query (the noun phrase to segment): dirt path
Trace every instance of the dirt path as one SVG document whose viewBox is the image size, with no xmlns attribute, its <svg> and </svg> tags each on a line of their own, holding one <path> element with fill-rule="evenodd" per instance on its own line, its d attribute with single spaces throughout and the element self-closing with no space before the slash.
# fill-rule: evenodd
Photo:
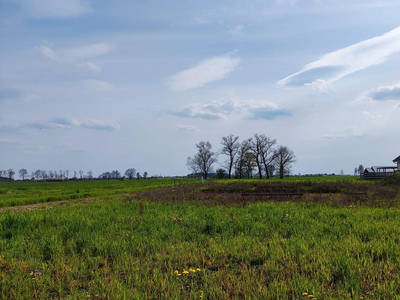
<svg viewBox="0 0 400 300">
<path fill-rule="evenodd" d="M 57 206 L 69 206 L 81 204 L 91 204 L 95 198 L 96 197 L 90 197 L 92 198 L 87 198 L 71 200 L 54 201 L 54 202 L 39 203 L 26 205 L 17 206 L 3 207 L 0 208 L 0 212 L 11 211 L 30 211 L 40 209 L 50 209 Z"/>
</svg>

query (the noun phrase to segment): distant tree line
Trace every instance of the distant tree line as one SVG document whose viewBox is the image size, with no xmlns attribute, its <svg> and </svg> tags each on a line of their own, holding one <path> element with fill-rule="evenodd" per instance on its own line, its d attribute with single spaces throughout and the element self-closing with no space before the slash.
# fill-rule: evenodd
<svg viewBox="0 0 400 300">
<path fill-rule="evenodd" d="M 73 171 L 73 176 L 69 178 L 69 170 L 64 170 L 54 171 L 52 170 L 48 171 L 37 169 L 39 170 L 33 171 L 29 176 L 27 169 L 22 168 L 18 171 L 19 177 L 23 180 L 64 180 L 93 179 L 105 180 L 116 179 L 147 179 L 149 174 L 145 171 L 142 175 L 138 171 L 137 173 L 135 168 L 131 168 L 126 171 L 124 176 L 117 170 L 109 172 L 105 172 L 100 175 L 96 178 L 93 176 L 93 172 L 89 170 L 86 174 L 83 170 Z M 15 172 L 12 168 L 7 170 L 0 170 L 0 180 L 14 180 Z M 153 176 L 150 178 L 154 178 L 159 176 Z"/>
<path fill-rule="evenodd" d="M 216 172 L 217 178 L 251 178 L 255 177 L 268 179 L 276 175 L 282 178 L 290 174 L 292 164 L 296 161 L 296 157 L 293 151 L 286 146 L 277 145 L 276 139 L 273 139 L 263 134 L 256 134 L 252 137 L 239 142 L 239 136 L 229 135 L 221 138 L 222 149 L 213 153 L 211 143 L 207 141 L 202 141 L 196 145 L 197 153 L 192 157 L 187 157 L 186 164 L 192 174 L 202 176 L 206 179 L 213 170 L 213 166 L 217 161 L 219 154 L 228 156 L 222 165 Z"/>
</svg>

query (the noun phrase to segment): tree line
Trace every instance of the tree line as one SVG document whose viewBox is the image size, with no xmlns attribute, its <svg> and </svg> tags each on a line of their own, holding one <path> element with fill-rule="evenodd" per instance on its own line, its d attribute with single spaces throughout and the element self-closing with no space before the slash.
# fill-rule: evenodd
<svg viewBox="0 0 400 300">
<path fill-rule="evenodd" d="M 77 171 L 73 171 L 73 176 L 69 178 L 69 170 L 65 170 L 53 171 L 54 170 L 47 171 L 39 169 L 31 173 L 29 177 L 27 169 L 23 168 L 18 171 L 19 176 L 23 181 L 29 178 L 32 180 L 66 180 L 73 179 L 71 180 L 84 179 L 97 179 L 101 180 L 120 179 L 148 179 L 148 175 L 147 171 L 142 174 L 138 173 L 135 168 L 131 168 L 126 170 L 123 177 L 118 170 L 114 170 L 110 172 L 105 172 L 95 178 L 92 171 L 85 172 L 81 170 Z M 12 168 L 7 170 L 0 170 L 0 178 L 5 178 L 9 180 L 13 180 L 16 173 Z"/>
<path fill-rule="evenodd" d="M 264 177 L 268 179 L 273 176 L 277 175 L 281 178 L 291 173 L 291 165 L 296 161 L 296 157 L 293 151 L 286 146 L 281 145 L 277 145 L 277 141 L 263 134 L 256 134 L 252 137 L 239 142 L 239 137 L 232 134 L 221 138 L 221 143 L 222 147 L 218 152 L 213 152 L 211 143 L 207 141 L 202 141 L 196 145 L 197 153 L 192 157 L 188 157 L 186 161 L 187 168 L 195 175 L 201 175 L 206 179 L 213 170 L 213 166 L 218 160 L 220 154 L 228 156 L 217 172 L 218 177 L 222 177 L 233 178 L 252 178 L 256 176 L 261 179 Z"/>
</svg>

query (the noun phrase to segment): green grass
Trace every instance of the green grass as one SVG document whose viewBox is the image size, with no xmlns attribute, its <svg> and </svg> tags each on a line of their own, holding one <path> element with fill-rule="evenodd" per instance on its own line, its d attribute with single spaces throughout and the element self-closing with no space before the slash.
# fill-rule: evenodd
<svg viewBox="0 0 400 300">
<path fill-rule="evenodd" d="M 152 179 L 150 180 L 106 180 L 96 181 L 98 180 L 86 181 L 44 182 L 39 181 L 35 182 L 28 181 L 0 182 L 0 207 L 16 206 L 48 202 L 101 196 L 105 196 L 123 194 L 140 192 L 152 188 L 170 186 L 174 185 L 174 179 Z M 342 181 L 359 181 L 359 177 L 347 176 L 328 176 L 326 177 L 291 177 L 283 179 L 286 181 L 306 181 L 321 182 L 341 180 Z M 187 184 L 200 182 L 200 179 L 179 179 L 175 184 Z M 252 180 L 225 180 L 217 181 L 222 183 L 235 182 L 260 182 L 260 180 L 254 179 Z M 282 181 L 278 178 L 274 178 L 270 181 Z M 263 182 L 269 182 L 264 179 Z"/>
<path fill-rule="evenodd" d="M 319 299 L 400 299 L 400 211 L 398 205 L 390 208 L 358 207 L 337 207 L 315 203 L 258 203 L 242 206 L 201 205 L 195 201 L 185 202 L 161 203 L 124 195 L 99 196 L 89 205 L 59 206 L 47 210 L 0 212 L 0 299 L 84 299 L 88 296 L 92 299 L 307 299 L 301 294 L 305 292 Z M 182 274 L 184 268 L 200 268 L 201 271 L 186 275 Z M 174 275 L 177 269 L 183 276 Z"/>
<path fill-rule="evenodd" d="M 51 182 L 43 182 L 39 181 L 35 182 L 28 181 L 0 182 L 0 207 L 14 206 L 31 204 L 65 200 L 102 196 L 132 193 L 138 192 L 157 187 L 170 186 L 174 185 L 174 179 L 154 179 L 150 180 L 129 180 L 79 181 Z M 176 184 L 185 184 L 199 181 L 195 179 L 183 179 Z"/>
</svg>

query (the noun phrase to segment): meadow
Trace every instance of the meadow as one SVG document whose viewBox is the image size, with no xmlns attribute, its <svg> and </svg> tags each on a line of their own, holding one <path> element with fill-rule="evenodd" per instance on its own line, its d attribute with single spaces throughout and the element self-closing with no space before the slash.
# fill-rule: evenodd
<svg viewBox="0 0 400 300">
<path fill-rule="evenodd" d="M 65 196 L 65 205 L 55 205 L 50 209 L 12 211 L 4 209 L 0 214 L 0 299 L 400 299 L 400 227 L 398 186 L 387 186 L 348 178 L 340 181 L 315 179 L 274 181 L 211 181 L 202 185 L 191 180 L 183 181 L 175 187 L 172 180 L 127 181 L 39 183 L 1 183 L 0 188 L 10 191 L 1 201 L 23 204 L 34 190 L 33 200 Z M 258 195 L 242 196 L 245 191 L 255 193 L 300 191 L 305 195 L 264 197 Z M 75 199 L 74 205 L 69 205 L 68 195 L 76 189 L 85 194 L 90 190 L 90 201 Z"/>
</svg>

